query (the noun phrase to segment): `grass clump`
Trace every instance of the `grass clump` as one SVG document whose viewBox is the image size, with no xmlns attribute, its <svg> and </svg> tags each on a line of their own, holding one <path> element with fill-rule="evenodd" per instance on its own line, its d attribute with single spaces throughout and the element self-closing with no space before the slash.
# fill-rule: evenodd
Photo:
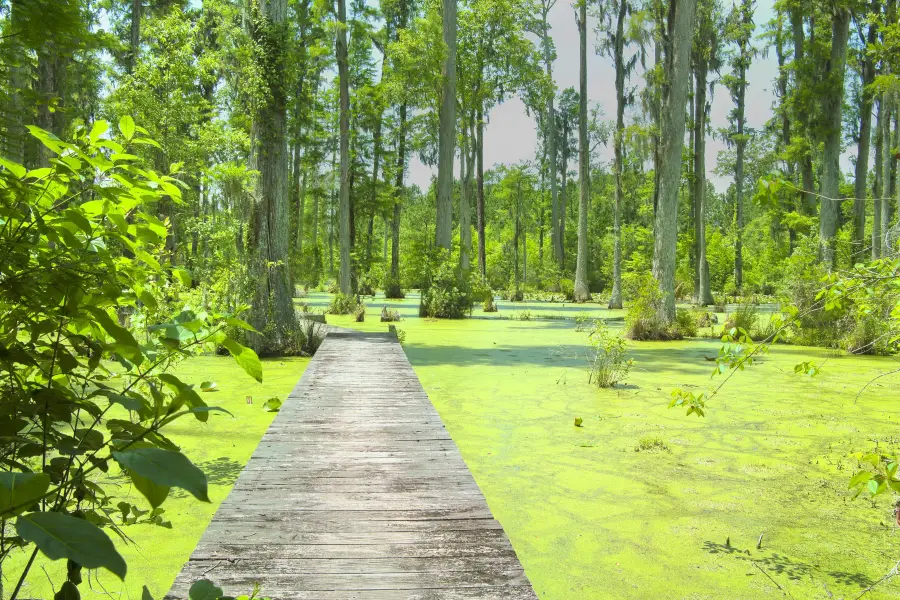
<svg viewBox="0 0 900 600">
<path fill-rule="evenodd" d="M 730 331 L 733 329 L 742 330 L 752 337 L 756 332 L 759 315 L 758 307 L 752 304 L 744 303 L 739 306 L 736 312 L 728 315 L 724 324 L 725 331 Z"/>
<path fill-rule="evenodd" d="M 634 361 L 626 358 L 627 342 L 620 334 L 612 332 L 602 320 L 595 320 L 590 333 L 589 337 L 593 350 L 590 366 L 589 381 L 601 388 L 610 388 L 625 380 Z"/>
<path fill-rule="evenodd" d="M 659 452 L 672 453 L 666 442 L 661 438 L 654 436 L 646 436 L 648 437 L 641 438 L 638 443 L 634 448 L 635 452 Z"/>
</svg>

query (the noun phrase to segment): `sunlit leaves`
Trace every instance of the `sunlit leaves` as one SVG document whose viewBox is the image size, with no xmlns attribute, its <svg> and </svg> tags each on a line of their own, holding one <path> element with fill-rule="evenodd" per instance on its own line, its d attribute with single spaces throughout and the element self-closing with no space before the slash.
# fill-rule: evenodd
<svg viewBox="0 0 900 600">
<path fill-rule="evenodd" d="M 16 529 L 19 535 L 26 540 L 34 543 L 50 560 L 69 559 L 87 568 L 106 568 L 121 579 L 125 578 L 127 567 L 125 561 L 117 551 L 108 536 L 97 526 L 83 519 L 55 512 L 43 512 L 20 516 L 16 522 Z"/>
<path fill-rule="evenodd" d="M 179 452 L 150 447 L 146 447 L 111 453 L 122 467 L 127 469 L 132 473 L 148 480 L 159 486 L 172 487 L 179 487 L 189 492 L 199 500 L 209 502 L 206 477 L 201 470 L 191 463 L 189 459 Z M 162 499 L 155 503 L 151 500 L 151 505 L 155 507 L 162 503 Z"/>
<path fill-rule="evenodd" d="M 19 514 L 30 508 L 32 504 L 44 496 L 50 486 L 50 477 L 44 473 L 1 472 L 0 477 L 0 514 L 5 518 L 15 514 Z"/>
<path fill-rule="evenodd" d="M 216 408 L 207 406 L 193 385 L 166 371 L 177 361 L 225 341 L 258 380 L 262 375 L 258 357 L 224 335 L 227 318 L 238 324 L 238 317 L 191 310 L 177 296 L 192 283 L 189 274 L 171 265 L 163 247 L 169 235 L 169 223 L 155 216 L 160 202 L 179 201 L 183 183 L 148 169 L 129 147 L 147 133 L 125 117 L 114 132 L 103 122 L 79 129 L 73 141 L 64 141 L 34 128 L 32 135 L 54 154 L 49 167 L 28 171 L 11 161 L 0 162 L 0 245 L 4 253 L 0 268 L 0 331 L 14 333 L 0 340 L 0 517 L 15 518 L 19 536 L 7 538 L 12 546 L 36 545 L 52 560 L 64 558 L 88 568 L 104 567 L 124 578 L 126 566 L 101 528 L 114 526 L 116 501 L 105 489 L 110 461 L 115 458 L 153 510 L 119 502 L 124 524 L 147 523 L 170 528 L 159 507 L 172 487 L 180 487 L 208 502 L 206 478 L 162 431 L 171 422 L 188 414 L 204 422 Z M 68 588 L 65 597 L 78 593 Z"/>
</svg>

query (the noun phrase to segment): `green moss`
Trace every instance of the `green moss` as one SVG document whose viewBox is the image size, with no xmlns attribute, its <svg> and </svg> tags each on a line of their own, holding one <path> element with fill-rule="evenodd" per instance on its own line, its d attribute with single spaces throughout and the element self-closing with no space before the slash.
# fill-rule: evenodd
<svg viewBox="0 0 900 600">
<path fill-rule="evenodd" d="M 762 569 L 795 598 L 854 597 L 896 564 L 897 540 L 887 496 L 874 503 L 851 499 L 846 484 L 857 465 L 847 454 L 879 445 L 880 451 L 900 453 L 900 395 L 895 378 L 879 379 L 855 400 L 856 394 L 875 374 L 894 369 L 897 362 L 887 358 L 837 356 L 813 349 L 779 346 L 746 372 L 737 374 L 712 404 L 705 420 L 666 408 L 672 388 L 703 390 L 718 382 L 709 378 L 719 342 L 712 340 L 630 343 L 630 353 L 636 362 L 625 386 L 607 391 L 589 385 L 586 360 L 587 339 L 572 320 L 513 321 L 481 315 L 462 321 L 428 321 L 415 318 L 419 297 L 413 292 L 406 300 L 386 302 L 402 314 L 406 353 L 497 517 L 504 526 L 539 596 L 544 600 L 602 598 L 665 598 L 754 599 L 782 595 Z M 215 378 L 223 390 L 217 399 L 239 418 L 213 418 L 207 426 L 187 421 L 175 437 L 205 467 L 218 460 L 235 472 L 246 460 L 273 416 L 243 402 L 252 385 L 225 359 L 204 359 L 185 365 L 199 380 Z M 180 498 L 164 504 L 177 532 L 140 526 L 128 529 L 138 546 L 124 550 L 132 565 L 126 589 L 132 598 L 146 581 L 157 596 L 166 590 L 231 485 L 227 476 L 212 485 L 212 506 Z M 267 388 L 252 392 L 262 399 L 293 387 L 305 362 L 267 363 Z M 368 304 L 369 320 L 356 324 L 351 316 L 328 316 L 329 323 L 371 331 L 388 330 L 377 318 L 385 301 L 378 297 Z M 576 315 L 586 307 L 535 303 L 515 305 L 545 315 Z M 792 373 L 797 362 L 826 359 L 822 376 L 810 380 Z M 866 598 L 896 598 L 900 584 L 892 580 Z M 634 451 L 643 440 L 663 440 L 669 451 Z M 101 573 L 103 586 L 116 593 L 120 586 L 110 575 Z M 309 294 L 310 305 L 328 304 L 328 295 Z M 38 568 L 31 580 L 43 591 L 44 574 Z M 590 306 L 594 316 L 621 316 Z M 583 417 L 582 427 L 573 427 L 574 417 Z"/>
<path fill-rule="evenodd" d="M 795 598 L 834 597 L 854 597 L 896 564 L 896 533 L 888 497 L 875 503 L 851 499 L 846 485 L 857 464 L 847 454 L 873 448 L 877 439 L 882 452 L 900 452 L 900 399 L 896 379 L 883 378 L 854 401 L 855 394 L 876 374 L 897 368 L 894 360 L 834 355 L 813 349 L 779 346 L 748 371 L 736 375 L 712 404 L 705 420 L 667 408 L 672 388 L 705 390 L 719 380 L 709 380 L 719 341 L 639 342 L 629 345 L 636 363 L 624 388 L 605 390 L 589 386 L 584 355 L 587 334 L 576 332 L 574 322 L 471 319 L 465 322 L 425 322 L 411 318 L 401 325 L 408 334 L 404 349 L 484 493 L 496 518 L 503 524 L 539 596 L 545 600 L 592 598 L 707 598 L 752 599 L 782 595 L 760 567 Z M 810 380 L 792 373 L 796 362 L 827 359 L 822 376 Z M 634 452 L 644 439 L 663 439 L 671 452 Z M 896 598 L 900 585 L 891 581 L 866 598 Z M 387 326 L 368 322 L 359 328 L 382 331 Z M 583 427 L 572 427 L 574 417 L 583 417 Z"/>
<path fill-rule="evenodd" d="M 264 384 L 259 384 L 248 377 L 230 357 L 197 357 L 183 363 L 178 370 L 186 382 L 199 384 L 204 380 L 218 383 L 218 392 L 203 394 L 207 404 L 220 406 L 231 412 L 235 417 L 213 412 L 206 424 L 186 417 L 166 429 L 167 435 L 182 447 L 182 451 L 208 474 L 210 503 L 201 503 L 181 490 L 173 489 L 163 506 L 165 518 L 171 521 L 174 529 L 142 524 L 123 527 L 123 531 L 135 542 L 127 545 L 113 534 L 114 541 L 128 564 L 128 575 L 124 584 L 106 571 L 93 572 L 90 586 L 87 579 L 79 588 L 83 598 L 105 597 L 104 590 L 118 598 L 141 598 L 141 587 L 147 584 L 154 598 L 162 598 L 189 557 L 218 507 L 224 499 L 275 415 L 262 409 L 263 401 L 275 395 L 284 400 L 300 378 L 310 359 L 296 358 L 264 361 Z M 49 562 L 40 554 L 19 597 L 26 598 L 49 598 L 53 596 L 44 567 L 56 587 L 65 579 L 65 561 Z M 146 508 L 148 503 L 126 480 L 120 479 L 121 489 L 114 494 L 119 498 Z M 20 554 L 11 560 L 4 575 L 18 574 L 27 557 Z M 246 396 L 253 397 L 253 404 L 247 404 Z M 14 585 L 7 580 L 7 589 Z"/>
</svg>

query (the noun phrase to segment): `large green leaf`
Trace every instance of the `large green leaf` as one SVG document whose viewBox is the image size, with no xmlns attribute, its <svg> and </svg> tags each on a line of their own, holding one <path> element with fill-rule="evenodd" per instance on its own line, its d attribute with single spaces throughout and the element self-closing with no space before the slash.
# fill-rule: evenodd
<svg viewBox="0 0 900 600">
<path fill-rule="evenodd" d="M 124 560 L 116 550 L 110 538 L 97 526 L 85 520 L 61 513 L 47 512 L 39 512 L 21 516 L 16 520 L 16 530 L 22 538 L 35 544 L 51 560 L 67 558 L 87 568 L 105 568 L 124 580 L 127 572 L 127 566 Z"/>
<path fill-rule="evenodd" d="M 130 115 L 125 115 L 120 119 L 119 124 L 119 129 L 122 134 L 126 140 L 130 141 L 134 137 L 135 131 L 135 124 L 133 119 Z"/>
<path fill-rule="evenodd" d="M 26 510 L 30 504 L 41 498 L 48 490 L 50 483 L 49 475 L 41 473 L 0 472 L 0 514 L 7 518 L 12 514 L 20 514 Z"/>
<path fill-rule="evenodd" d="M 253 350 L 242 345 L 229 338 L 224 338 L 221 343 L 234 357 L 239 365 L 244 369 L 246 373 L 261 383 L 263 382 L 262 373 L 262 366 L 258 356 Z"/>
<path fill-rule="evenodd" d="M 160 506 L 166 499 L 170 490 L 170 486 L 159 485 L 147 478 L 140 475 L 129 469 L 128 473 L 131 478 L 134 485 L 138 490 L 148 501 L 153 509 Z"/>
<path fill-rule="evenodd" d="M 223 594 L 223 590 L 215 586 L 211 581 L 204 579 L 194 582 L 189 591 L 189 600 L 219 600 Z"/>
<path fill-rule="evenodd" d="M 117 460 L 122 467 L 127 469 L 131 472 L 148 479 L 159 486 L 178 487 L 184 489 L 201 501 L 209 502 L 207 491 L 207 482 L 205 474 L 198 468 L 185 456 L 179 452 L 157 448 L 136 448 L 113 453 L 113 457 Z"/>
</svg>

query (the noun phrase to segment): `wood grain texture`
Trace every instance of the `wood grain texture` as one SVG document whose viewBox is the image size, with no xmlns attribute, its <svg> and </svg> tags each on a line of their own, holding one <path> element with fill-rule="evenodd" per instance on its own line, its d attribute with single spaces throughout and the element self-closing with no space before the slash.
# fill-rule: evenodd
<svg viewBox="0 0 900 600">
<path fill-rule="evenodd" d="M 276 599 L 372 599 L 495 599 L 532 600 L 536 597 L 501 525 L 493 517 L 484 498 L 393 334 L 358 333 L 332 329 L 219 509 L 166 598 L 184 600 L 193 581 L 208 578 L 230 595 L 248 594 L 259 583 L 262 595 Z"/>
</svg>

